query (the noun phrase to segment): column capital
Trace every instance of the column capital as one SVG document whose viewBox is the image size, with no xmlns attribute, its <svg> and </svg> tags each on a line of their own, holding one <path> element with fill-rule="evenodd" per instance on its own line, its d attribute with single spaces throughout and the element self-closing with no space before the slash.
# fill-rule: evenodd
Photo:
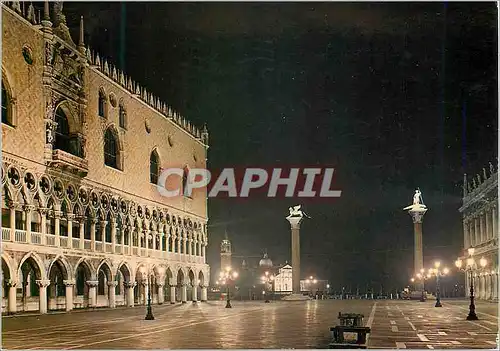
<svg viewBox="0 0 500 351">
<path fill-rule="evenodd" d="M 42 216 L 45 216 L 49 211 L 49 209 L 47 208 L 39 208 L 38 210 Z"/>
<path fill-rule="evenodd" d="M 76 218 L 76 215 L 75 215 L 71 213 L 68 213 L 66 214 L 67 220 L 71 220 L 71 221 Z"/>
<path fill-rule="evenodd" d="M 300 226 L 303 219 L 303 217 L 299 216 L 289 216 L 285 218 L 289 221 L 289 222 L 291 226 L 291 229 L 300 229 Z"/>
<path fill-rule="evenodd" d="M 66 286 L 72 286 L 76 285 L 76 281 L 74 280 L 63 280 L 63 284 Z"/>
<path fill-rule="evenodd" d="M 127 281 L 129 282 L 125 282 L 124 285 L 125 287 L 130 288 L 134 288 L 137 284 L 138 283 L 134 281 L 134 282 Z"/>
<path fill-rule="evenodd" d="M 57 218 L 61 218 L 62 214 L 62 212 L 60 211 L 56 211 L 54 210 L 53 212 L 54 218 L 59 219 Z"/>
<path fill-rule="evenodd" d="M 165 282 L 159 281 L 156 283 L 157 286 L 161 288 L 162 287 L 166 284 L 163 283 Z"/>
<path fill-rule="evenodd" d="M 11 279 L 8 279 L 7 281 L 6 279 L 6 283 L 8 287 L 16 287 L 18 283 L 18 282 Z"/>
<path fill-rule="evenodd" d="M 35 208 L 35 206 L 33 205 L 23 205 L 23 207 L 22 207 L 24 211 L 29 212 L 33 211 Z"/>
<path fill-rule="evenodd" d="M 98 281 L 94 281 L 88 280 L 90 281 L 86 281 L 86 284 L 90 287 L 97 287 L 99 282 Z"/>
<path fill-rule="evenodd" d="M 41 288 L 45 288 L 51 284 L 50 280 L 36 280 L 37 285 Z"/>
<path fill-rule="evenodd" d="M 115 287 L 119 284 L 118 283 L 117 281 L 110 281 L 108 282 L 107 283 L 108 287 Z"/>
<path fill-rule="evenodd" d="M 106 220 L 101 220 L 100 222 L 101 226 L 106 226 L 108 223 L 108 221 Z"/>
</svg>

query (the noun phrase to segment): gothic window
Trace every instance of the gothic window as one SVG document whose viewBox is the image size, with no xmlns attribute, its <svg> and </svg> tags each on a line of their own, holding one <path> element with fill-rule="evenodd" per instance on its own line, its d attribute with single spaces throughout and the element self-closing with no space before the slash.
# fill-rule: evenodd
<svg viewBox="0 0 500 351">
<path fill-rule="evenodd" d="M 98 108 L 98 115 L 101 117 L 105 118 L 106 116 L 106 98 L 105 94 L 103 90 L 101 90 L 99 91 Z"/>
<path fill-rule="evenodd" d="M 105 131 L 104 140 L 104 157 L 106 165 L 114 168 L 119 169 L 119 158 L 118 160 L 119 154 L 119 147 L 117 138 L 115 134 L 110 127 Z"/>
<path fill-rule="evenodd" d="M 159 157 L 156 150 L 151 151 L 150 160 L 150 181 L 153 185 L 158 183 L 159 171 Z"/>
<path fill-rule="evenodd" d="M 69 126 L 68 119 L 66 115 L 63 110 L 59 107 L 56 111 L 55 118 L 57 126 L 55 133 L 55 137 L 54 148 L 65 151 L 71 153 L 70 148 L 70 143 Z"/>
<path fill-rule="evenodd" d="M 119 125 L 120 127 L 125 129 L 126 127 L 126 113 L 124 105 L 123 107 L 123 102 L 120 102 L 119 107 Z"/>
<path fill-rule="evenodd" d="M 9 107 L 10 101 L 8 93 L 3 83 L 3 81 L 1 85 L 2 91 L 1 103 L 2 105 L 2 123 L 10 125 L 12 125 L 11 117 L 9 111 Z"/>
</svg>

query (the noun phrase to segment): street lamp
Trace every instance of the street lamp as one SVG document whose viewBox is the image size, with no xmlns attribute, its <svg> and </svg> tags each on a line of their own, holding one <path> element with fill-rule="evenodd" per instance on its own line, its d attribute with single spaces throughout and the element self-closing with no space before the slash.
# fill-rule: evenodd
<svg viewBox="0 0 500 351">
<path fill-rule="evenodd" d="M 232 308 L 230 301 L 230 291 L 229 287 L 231 280 L 233 283 L 238 276 L 238 274 L 236 271 L 232 271 L 232 269 L 229 265 L 225 270 L 220 272 L 219 282 L 223 285 L 225 284 L 226 286 L 227 299 L 226 300 L 226 308 Z"/>
<path fill-rule="evenodd" d="M 473 257 L 474 253 L 474 248 L 469 248 L 468 253 L 469 257 L 465 261 L 465 266 L 463 266 L 463 260 L 459 258 L 455 261 L 455 264 L 458 269 L 466 272 L 470 272 L 470 300 L 469 313 L 466 319 L 469 320 L 479 320 L 475 312 L 474 295 L 474 290 L 473 271 L 477 268 L 477 264 Z M 479 266 L 483 269 L 485 268 L 488 262 L 483 256 L 479 261 Z"/>
<path fill-rule="evenodd" d="M 270 272 L 266 271 L 264 275 L 261 278 L 262 282 L 264 285 L 265 291 L 264 289 L 263 294 L 265 297 L 265 303 L 269 303 L 268 294 L 267 294 L 269 286 L 272 286 L 272 283 L 274 279 L 274 275 L 268 273 Z"/>
<path fill-rule="evenodd" d="M 436 302 L 435 307 L 442 307 L 440 296 L 441 295 L 440 290 L 440 277 L 443 276 L 447 275 L 449 273 L 449 269 L 447 268 L 446 267 L 440 270 L 439 268 L 440 266 L 440 261 L 436 261 L 434 265 L 436 267 L 433 269 L 429 269 L 430 275 L 435 275 L 436 277 Z"/>
<path fill-rule="evenodd" d="M 141 273 L 143 274 L 147 272 L 147 288 L 148 292 L 147 309 L 147 313 L 145 317 L 145 320 L 154 320 L 155 318 L 152 312 L 151 301 L 151 286 L 149 268 L 147 271 L 146 269 L 143 265 L 140 269 Z"/>
</svg>

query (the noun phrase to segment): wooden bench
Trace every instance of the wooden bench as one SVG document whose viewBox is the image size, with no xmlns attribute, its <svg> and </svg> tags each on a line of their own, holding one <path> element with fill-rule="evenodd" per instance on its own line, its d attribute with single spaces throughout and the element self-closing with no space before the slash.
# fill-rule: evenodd
<svg viewBox="0 0 500 351">
<path fill-rule="evenodd" d="M 350 347 L 353 348 L 357 348 L 366 344 L 367 335 L 372 330 L 368 327 L 358 326 L 349 326 L 342 325 L 338 326 L 329 328 L 333 332 L 333 336 L 334 342 L 330 346 L 333 344 L 342 345 L 348 344 L 356 347 Z M 357 338 L 355 343 L 346 343 L 344 337 L 344 333 L 357 333 Z M 338 348 L 344 348 L 339 346 Z"/>
</svg>

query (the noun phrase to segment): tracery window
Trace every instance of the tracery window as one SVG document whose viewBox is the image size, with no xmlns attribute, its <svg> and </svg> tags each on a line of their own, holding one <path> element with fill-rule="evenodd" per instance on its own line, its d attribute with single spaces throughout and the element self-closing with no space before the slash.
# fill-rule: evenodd
<svg viewBox="0 0 500 351">
<path fill-rule="evenodd" d="M 106 165 L 114 168 L 119 169 L 118 164 L 119 149 L 117 137 L 110 127 L 105 131 L 104 140 L 104 159 Z"/>
</svg>

